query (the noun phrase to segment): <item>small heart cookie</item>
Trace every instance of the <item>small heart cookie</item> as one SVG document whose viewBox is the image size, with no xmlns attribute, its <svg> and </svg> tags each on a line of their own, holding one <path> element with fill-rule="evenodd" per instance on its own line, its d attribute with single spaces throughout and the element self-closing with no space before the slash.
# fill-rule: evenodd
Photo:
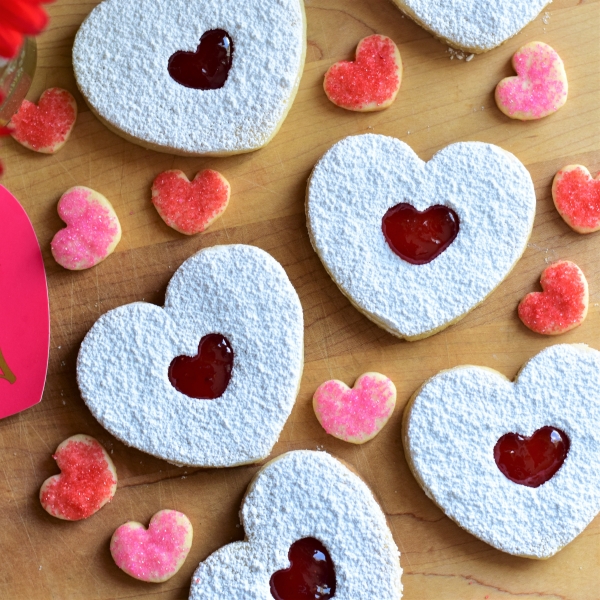
<svg viewBox="0 0 600 600">
<path fill-rule="evenodd" d="M 541 559 L 549 558 L 580 534 L 600 510 L 600 352 L 581 344 L 562 344 L 546 348 L 524 365 L 514 383 L 492 369 L 472 366 L 462 366 L 441 372 L 426 382 L 415 394 L 406 407 L 403 420 L 403 438 L 405 454 L 411 470 L 427 495 L 452 519 L 467 531 L 501 551 L 520 556 Z"/>
<path fill-rule="evenodd" d="M 548 335 L 558 335 L 566 332 L 580 325 L 587 315 L 589 298 L 588 285 L 584 274 L 577 265 L 569 261 L 558 261 L 545 269 L 542 273 L 540 281 L 543 292 L 533 292 L 526 295 L 518 306 L 518 314 L 525 326 L 537 333 Z"/>
<path fill-rule="evenodd" d="M 66 191 L 59 201 L 57 209 L 60 217 L 68 226 L 55 234 L 51 244 L 51 251 L 56 262 L 65 268 L 71 270 L 81 270 L 93 267 L 108 257 L 115 249 L 121 238 L 121 228 L 119 220 L 110 202 L 101 194 L 89 188 L 82 186 L 76 186 Z"/>
<path fill-rule="evenodd" d="M 49 514 L 60 519 L 74 521 L 88 518 L 113 499 L 117 486 L 117 476 L 115 467 L 107 452 L 98 441 L 88 435 L 78 434 L 64 440 L 58 447 L 53 457 L 62 473 L 48 478 L 41 486 L 39 495 L 42 506 Z"/>
<path fill-rule="evenodd" d="M 189 600 L 213 600 L 219 598 L 231 600 L 267 599 L 284 600 L 400 600 L 402 596 L 401 569 L 398 549 L 387 524 L 385 515 L 367 486 L 355 473 L 327 453 L 302 450 L 280 455 L 262 468 L 249 485 L 240 510 L 240 518 L 246 535 L 245 540 L 231 543 L 221 548 L 200 563 L 193 576 Z"/>
<path fill-rule="evenodd" d="M 27 100 L 23 101 L 18 111 L 12 118 L 10 122 L 11 134 L 14 139 L 26 148 L 45 154 L 53 154 L 62 148 L 67 141 L 74 127 L 77 116 L 77 105 L 75 100 L 69 92 L 60 88 L 50 88 L 43 92 L 37 105 Z"/>
<path fill-rule="evenodd" d="M 348 110 L 364 112 L 383 110 L 392 104 L 400 88 L 402 79 L 402 62 L 399 50 L 393 40 L 383 35 L 372 35 L 361 40 L 356 49 L 356 56 L 355 61 L 343 61 L 333 64 L 326 73 L 324 79 L 324 89 L 329 100 L 338 106 Z"/>
<path fill-rule="evenodd" d="M 192 235 L 203 231 L 222 215 L 227 207 L 230 196 L 230 186 L 227 180 L 217 171 L 207 169 L 197 173 L 192 183 L 181 170 L 172 170 L 164 172 L 157 176 L 152 185 L 152 202 L 163 220 L 170 227 L 186 235 Z"/>
<path fill-rule="evenodd" d="M 356 381 L 352 389 L 342 382 L 337 380 L 328 381 L 319 386 L 313 397 L 313 407 L 318 420 L 327 433 L 342 440 L 356 444 L 362 444 L 374 438 L 385 425 L 392 414 L 396 404 L 396 388 L 392 381 L 384 375 L 374 372 L 367 372 L 360 376 Z"/>
<path fill-rule="evenodd" d="M 185 561 L 192 545 L 193 535 L 193 527 L 187 516 L 180 512 L 166 509 L 158 512 L 152 517 L 147 530 L 140 522 L 130 521 L 120 526 L 113 534 L 110 544 L 110 552 L 117 566 L 130 576 L 143 581 L 158 583 L 166 581 L 177 573 Z"/>
<path fill-rule="evenodd" d="M 512 63 L 517 76 L 506 77 L 498 83 L 495 92 L 495 98 L 499 109 L 510 118 L 521 120 L 537 120 L 556 112 L 566 103 L 568 94 L 568 84 L 563 62 L 557 52 L 547 44 L 540 42 L 531 42 L 520 48 L 513 56 Z"/>
<path fill-rule="evenodd" d="M 553 201 L 558 212 L 568 225 L 577 232 L 585 234 L 600 230 L 600 174 L 594 179 L 586 167 L 579 165 L 568 165 L 557 172 L 554 178 L 552 188 Z"/>
</svg>

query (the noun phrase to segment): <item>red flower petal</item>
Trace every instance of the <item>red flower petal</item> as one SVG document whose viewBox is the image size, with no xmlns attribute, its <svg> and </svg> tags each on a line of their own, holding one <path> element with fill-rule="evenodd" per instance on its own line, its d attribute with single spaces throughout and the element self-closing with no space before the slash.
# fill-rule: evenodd
<svg viewBox="0 0 600 600">
<path fill-rule="evenodd" d="M 13 29 L 5 27 L 3 23 L 0 27 L 0 57 L 11 59 L 15 57 L 18 53 L 22 44 L 23 39 L 23 35 Z"/>
<path fill-rule="evenodd" d="M 48 18 L 45 12 L 39 5 L 26 2 L 13 2 L 3 2 L 0 6 L 0 29 L 11 28 L 21 33 L 29 35 L 37 35 L 44 29 L 48 22 Z"/>
</svg>

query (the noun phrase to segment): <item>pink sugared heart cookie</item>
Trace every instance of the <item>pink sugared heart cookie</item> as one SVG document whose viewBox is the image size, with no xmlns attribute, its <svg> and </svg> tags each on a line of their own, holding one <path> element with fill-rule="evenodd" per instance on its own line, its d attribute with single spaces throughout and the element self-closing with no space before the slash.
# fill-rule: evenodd
<svg viewBox="0 0 600 600">
<path fill-rule="evenodd" d="M 94 266 L 109 256 L 114 250 L 121 238 L 121 228 L 119 220 L 110 202 L 101 194 L 89 188 L 82 186 L 76 186 L 66 191 L 60 199 L 57 208 L 60 217 L 68 226 L 56 233 L 51 243 L 51 251 L 57 263 L 69 270 L 83 270 Z"/>
<path fill-rule="evenodd" d="M 48 478 L 41 486 L 39 495 L 42 506 L 49 514 L 60 519 L 73 521 L 88 518 L 113 499 L 117 486 L 117 476 L 115 467 L 108 454 L 98 441 L 88 435 L 78 434 L 64 440 L 58 447 L 53 457 L 62 473 Z"/>
<path fill-rule="evenodd" d="M 12 137 L 24 147 L 41 153 L 52 154 L 58 151 L 67 141 L 75 124 L 77 116 L 77 105 L 75 100 L 69 92 L 60 88 L 49 88 L 41 96 L 37 105 L 27 100 L 23 101 L 18 111 L 12 118 L 10 124 Z"/>
<path fill-rule="evenodd" d="M 505 78 L 497 85 L 495 93 L 496 102 L 500 110 L 510 118 L 521 120 L 536 120 L 552 114 L 561 108 L 567 102 L 568 84 L 563 62 L 557 52 L 547 44 L 540 42 L 531 42 L 520 48 L 513 56 L 512 63 L 517 75 Z"/>
<path fill-rule="evenodd" d="M 164 172 L 157 176 L 152 185 L 152 201 L 159 214 L 168 226 L 186 235 L 192 235 L 203 231 L 222 215 L 228 204 L 230 196 L 230 186 L 227 180 L 217 171 L 207 169 L 197 173 L 192 183 L 181 170 L 172 170 Z"/>
<path fill-rule="evenodd" d="M 341 61 L 331 66 L 324 76 L 324 89 L 329 100 L 338 106 L 348 110 L 364 112 L 381 110 L 390 106 L 399 91 L 402 79 L 402 64 L 400 52 L 392 39 L 382 35 L 372 35 L 361 40 L 357 46 L 355 61 Z"/>
<path fill-rule="evenodd" d="M 589 298 L 588 287 L 585 276 L 577 265 L 569 261 L 558 261 L 545 269 L 542 273 L 540 282 L 543 292 L 533 292 L 526 295 L 518 306 L 518 314 L 523 323 L 534 332 L 547 335 L 556 335 L 567 332 L 581 324 L 587 315 Z"/>
<path fill-rule="evenodd" d="M 396 401 L 396 389 L 394 383 L 384 375 L 374 372 L 367 372 L 360 376 L 352 389 L 342 382 L 337 380 L 331 380 L 324 383 L 317 389 L 313 397 L 313 407 L 318 420 L 328 434 L 345 441 L 356 444 L 362 444 L 374 438 L 385 425 L 393 412 Z"/>
<path fill-rule="evenodd" d="M 600 230 L 600 174 L 594 179 L 586 167 L 579 165 L 568 165 L 557 172 L 554 178 L 552 188 L 552 194 L 555 206 L 560 215 L 571 228 L 580 233 L 590 233 Z"/>
<path fill-rule="evenodd" d="M 110 544 L 110 551 L 117 566 L 132 577 L 144 581 L 157 583 L 166 581 L 175 575 L 186 559 L 192 544 L 193 536 L 193 528 L 191 522 L 184 514 L 174 510 L 160 510 L 151 519 L 147 530 L 140 522 L 130 521 L 119 527 L 113 534 Z"/>
</svg>

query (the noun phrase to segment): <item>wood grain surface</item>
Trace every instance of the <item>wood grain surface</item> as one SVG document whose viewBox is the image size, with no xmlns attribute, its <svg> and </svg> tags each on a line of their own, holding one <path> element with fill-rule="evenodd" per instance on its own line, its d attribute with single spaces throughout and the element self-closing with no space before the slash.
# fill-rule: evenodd
<svg viewBox="0 0 600 600">
<path fill-rule="evenodd" d="M 69 56 L 76 30 L 97 0 L 59 0 L 49 7 L 51 27 L 39 40 L 39 66 L 29 98 L 36 99 L 46 87 L 61 86 L 75 94 L 81 112 L 71 140 L 56 156 L 38 155 L 7 139 L 0 149 L 7 172 L 2 182 L 19 198 L 30 215 L 43 250 L 50 292 L 52 333 L 49 373 L 43 401 L 32 409 L 0 422 L 0 549 L 0 598 L 12 599 L 187 599 L 191 575 L 198 563 L 227 542 L 244 538 L 237 516 L 241 497 L 258 466 L 220 470 L 180 469 L 120 444 L 98 425 L 81 400 L 76 383 L 75 364 L 80 341 L 97 318 L 108 310 L 137 299 L 162 304 L 166 283 L 180 264 L 198 249 L 218 244 L 241 243 L 258 245 L 282 263 L 301 297 L 306 323 L 306 362 L 299 398 L 272 455 L 297 448 L 323 448 L 354 466 L 379 498 L 400 549 L 406 600 L 539 599 L 597 600 L 600 596 L 600 517 L 555 557 L 543 562 L 504 555 L 460 529 L 428 500 L 409 472 L 403 455 L 400 427 L 403 406 L 416 389 L 439 370 L 466 363 L 485 365 L 513 378 L 521 364 L 543 348 L 557 342 L 584 342 L 600 350 L 600 233 L 584 236 L 569 230 L 554 209 L 549 188 L 555 171 L 568 163 L 583 163 L 595 174 L 600 168 L 600 1 L 596 0 L 555 0 L 538 18 L 503 46 L 468 62 L 450 59 L 447 49 L 384 0 L 306 0 L 309 52 L 298 96 L 280 132 L 266 148 L 251 154 L 214 159 L 180 158 L 144 150 L 112 134 L 93 117 L 76 88 Z M 534 230 L 526 253 L 509 277 L 486 302 L 453 327 L 426 340 L 408 344 L 384 332 L 355 310 L 331 281 L 309 243 L 304 216 L 305 185 L 312 166 L 332 144 L 347 135 L 374 132 L 402 138 L 425 160 L 447 144 L 467 139 L 495 143 L 516 154 L 532 173 L 538 200 Z M 87 521 L 73 523 L 57 521 L 42 510 L 37 497 L 40 484 L 57 470 L 51 454 L 63 439 L 78 432 L 93 435 L 111 452 L 119 474 L 119 489 L 113 502 Z M 327 436 L 317 423 L 310 401 L 315 388 L 326 379 L 337 378 L 351 384 L 358 375 L 371 369 L 390 375 L 398 389 L 398 407 L 382 434 L 365 446 L 355 447 Z M 195 527 L 195 540 L 188 560 L 173 580 L 157 585 L 139 582 L 122 573 L 112 561 L 107 544 L 114 529 L 130 518 L 145 522 L 162 507 L 186 512 Z M 334 107 L 321 90 L 324 72 L 335 61 L 352 58 L 358 40 L 375 32 L 392 37 L 401 49 L 405 72 L 402 90 L 392 107 L 380 113 L 356 114 Z M 123 226 L 123 238 L 114 255 L 95 268 L 82 272 L 67 272 L 53 261 L 48 244 L 62 225 L 55 206 L 63 191 L 76 184 L 92 187 L 111 199 Z M 565 62 L 570 86 L 569 101 L 558 113 L 539 122 L 522 123 L 506 118 L 494 105 L 493 90 L 499 79 L 511 73 L 510 57 L 522 44 L 537 39 L 553 45 Z M 165 226 L 150 203 L 150 183 L 160 171 L 177 167 L 191 176 L 206 166 L 221 171 L 232 183 L 232 199 L 225 215 L 206 233 L 188 239 Z M 538 289 L 539 274 L 548 263 L 560 258 L 574 260 L 589 278 L 590 312 L 583 326 L 557 339 L 532 334 L 517 319 L 516 303 L 528 292 Z"/>
</svg>

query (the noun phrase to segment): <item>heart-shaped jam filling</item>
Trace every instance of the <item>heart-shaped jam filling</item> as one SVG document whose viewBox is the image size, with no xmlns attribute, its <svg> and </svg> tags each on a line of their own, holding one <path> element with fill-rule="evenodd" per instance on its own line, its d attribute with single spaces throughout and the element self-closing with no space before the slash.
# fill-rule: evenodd
<svg viewBox="0 0 600 600">
<path fill-rule="evenodd" d="M 300 539 L 291 545 L 288 555 L 291 567 L 275 572 L 272 576 L 270 582 L 271 593 L 275 600 L 326 600 L 335 596 L 336 584 L 335 571 L 333 562 L 327 550 L 319 540 L 310 537 Z"/>
<path fill-rule="evenodd" d="M 459 231 L 459 218 L 455 211 L 443 205 L 432 206 L 421 212 L 408 203 L 400 203 L 388 210 L 382 220 L 382 230 L 385 238 L 391 249 L 402 259 L 412 264 L 419 265 L 427 264 L 432 261 L 451 245 Z"/>
<path fill-rule="evenodd" d="M 526 437 L 513 433 L 507 433 L 499 439 L 494 448 L 494 458 L 499 469 L 510 480 L 518 484 L 536 488 L 551 479 L 562 466 L 570 448 L 570 440 L 564 432 L 551 426 L 546 426 L 539 429 L 530 437 Z"/>
<path fill-rule="evenodd" d="M 174 358 L 169 367 L 168 374 L 171 384 L 180 392 L 190 397 L 198 399 L 217 399 L 225 392 L 231 377 L 234 355 L 230 342 L 222 334 L 214 333 L 205 336 L 201 339 L 198 348 L 198 353 L 195 357 L 181 356 Z"/>
<path fill-rule="evenodd" d="M 168 71 L 172 79 L 185 87 L 202 90 L 212 90 L 222 88 L 226 81 L 233 61 L 233 41 L 227 32 L 221 29 L 215 29 L 205 32 L 201 37 L 200 42 L 195 52 L 177 51 L 169 58 Z"/>
</svg>

